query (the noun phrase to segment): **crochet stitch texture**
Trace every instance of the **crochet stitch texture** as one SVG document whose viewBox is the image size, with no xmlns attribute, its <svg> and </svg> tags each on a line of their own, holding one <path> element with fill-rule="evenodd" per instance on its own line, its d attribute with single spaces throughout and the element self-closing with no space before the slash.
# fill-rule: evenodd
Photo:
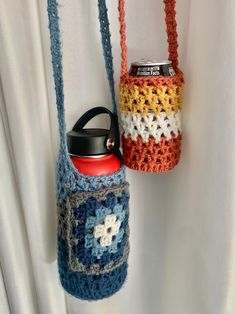
<svg viewBox="0 0 235 314">
<path fill-rule="evenodd" d="M 139 77 L 129 75 L 127 71 L 127 56 L 125 15 L 124 0 L 119 0 L 119 12 L 121 43 L 121 55 L 122 59 L 120 85 L 120 107 L 122 127 L 122 140 L 123 156 L 125 165 L 132 169 L 150 172 L 163 172 L 173 169 L 178 163 L 180 158 L 182 133 L 180 116 L 182 105 L 183 75 L 178 66 L 177 37 L 175 14 L 175 0 L 164 0 L 165 6 L 167 35 L 168 37 L 168 44 L 169 60 L 171 60 L 176 73 L 174 76 L 167 77 L 163 76 L 151 77 Z"/>
<path fill-rule="evenodd" d="M 89 176 L 79 173 L 72 163 L 69 157 L 66 140 L 66 131 L 64 111 L 63 74 L 58 9 L 57 0 L 48 0 L 48 13 L 51 44 L 51 51 L 55 86 L 60 138 L 60 147 L 57 165 L 57 196 L 58 218 L 58 267 L 61 284 L 67 292 L 78 298 L 91 301 L 105 298 L 111 296 L 121 288 L 127 276 L 127 260 L 129 252 L 129 228 L 128 224 L 129 216 L 129 193 L 125 175 L 125 168 L 123 164 L 118 171 L 112 174 L 103 176 Z M 116 112 L 116 107 L 114 87 L 112 55 L 107 10 L 105 0 L 98 0 L 99 16 L 103 49 L 106 68 L 113 105 L 113 111 Z"/>
<path fill-rule="evenodd" d="M 128 203 L 129 199 L 128 184 L 126 183 L 115 188 L 110 188 L 93 192 L 79 192 L 75 193 L 64 203 L 59 204 L 58 249 L 58 261 L 60 278 L 62 285 L 66 291 L 75 296 L 83 299 L 92 300 L 102 299 L 111 295 L 120 289 L 125 280 L 127 272 L 127 260 L 129 252 L 129 245 L 128 241 L 129 231 L 128 222 L 129 214 Z M 107 230 L 97 236 L 97 227 L 106 224 L 110 229 L 115 228 L 114 232 L 110 231 L 111 236 L 111 241 L 100 241 L 99 238 L 105 237 Z M 116 220 L 110 223 L 110 217 Z M 118 229 L 114 224 L 118 221 Z"/>
</svg>

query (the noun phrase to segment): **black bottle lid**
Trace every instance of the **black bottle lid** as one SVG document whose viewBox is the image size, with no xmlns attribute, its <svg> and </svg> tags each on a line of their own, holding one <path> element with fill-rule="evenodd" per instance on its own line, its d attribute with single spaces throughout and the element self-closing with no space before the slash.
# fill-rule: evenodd
<svg viewBox="0 0 235 314">
<path fill-rule="evenodd" d="M 91 109 L 81 116 L 81 117 L 76 123 L 71 131 L 67 133 L 67 138 L 68 148 L 69 154 L 79 156 L 94 156 L 107 154 L 114 153 L 119 151 L 120 142 L 119 138 L 118 119 L 116 114 L 114 114 L 105 107 L 96 107 Z M 83 128 L 90 120 L 96 116 L 104 113 L 108 114 L 111 121 L 110 125 L 110 129 L 92 128 Z"/>
</svg>

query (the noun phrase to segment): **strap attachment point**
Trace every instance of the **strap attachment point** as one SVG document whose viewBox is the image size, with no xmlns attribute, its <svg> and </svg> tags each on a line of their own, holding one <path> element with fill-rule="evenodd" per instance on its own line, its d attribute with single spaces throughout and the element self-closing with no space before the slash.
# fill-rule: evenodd
<svg viewBox="0 0 235 314">
<path fill-rule="evenodd" d="M 178 51 L 177 53 L 178 43 L 177 39 L 178 37 L 176 27 L 177 26 L 176 19 L 176 12 L 175 10 L 176 0 L 162 0 L 165 5 L 165 16 L 166 28 L 168 40 L 168 50 L 169 54 L 168 59 L 172 61 L 173 66 L 176 72 L 178 71 Z M 127 74 L 127 54 L 126 35 L 125 12 L 125 0 L 119 0 L 119 6 L 118 4 L 119 11 L 120 31 L 121 59 L 121 76 Z"/>
</svg>

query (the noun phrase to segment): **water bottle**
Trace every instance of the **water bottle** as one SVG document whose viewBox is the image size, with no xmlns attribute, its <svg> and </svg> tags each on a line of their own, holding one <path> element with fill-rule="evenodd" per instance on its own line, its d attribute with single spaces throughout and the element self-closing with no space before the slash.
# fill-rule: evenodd
<svg viewBox="0 0 235 314">
<path fill-rule="evenodd" d="M 104 107 L 96 107 L 91 109 L 81 116 L 81 117 L 76 123 L 71 131 L 67 133 L 67 140 L 70 157 L 75 167 L 80 173 L 91 176 L 98 176 L 111 174 L 117 171 L 121 166 L 119 149 L 120 143 L 119 137 L 118 120 L 117 115 L 113 113 Z M 100 114 L 108 114 L 110 118 L 110 129 L 94 128 L 84 128 L 85 126 L 91 119 Z"/>
</svg>

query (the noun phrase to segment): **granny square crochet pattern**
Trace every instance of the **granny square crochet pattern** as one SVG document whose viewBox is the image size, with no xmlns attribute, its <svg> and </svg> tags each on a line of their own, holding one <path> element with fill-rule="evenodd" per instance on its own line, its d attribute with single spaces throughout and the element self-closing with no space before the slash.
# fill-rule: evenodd
<svg viewBox="0 0 235 314">
<path fill-rule="evenodd" d="M 66 202 L 61 203 L 58 207 L 58 215 L 59 219 L 58 230 L 58 263 L 61 282 L 66 291 L 75 296 L 83 299 L 92 300 L 102 299 L 111 295 L 119 290 L 125 280 L 127 272 L 127 260 L 129 252 L 129 245 L 128 241 L 129 231 L 128 223 L 129 215 L 128 203 L 129 199 L 128 184 L 126 183 L 114 188 L 105 189 L 94 192 L 79 192 L 75 193 L 68 198 Z"/>
<path fill-rule="evenodd" d="M 127 71 L 127 52 L 125 28 L 125 20 L 124 0 L 119 0 L 119 12 L 121 43 L 122 60 L 120 86 L 120 106 L 122 133 L 122 140 L 123 156 L 125 165 L 132 169 L 150 172 L 163 172 L 173 169 L 178 163 L 180 158 L 182 133 L 181 126 L 181 112 L 182 104 L 183 76 L 182 72 L 178 69 L 177 38 L 175 14 L 175 0 L 164 0 L 165 5 L 166 21 L 168 40 L 169 60 L 171 60 L 176 73 L 174 76 L 153 76 L 141 77 L 129 75 Z"/>
</svg>

